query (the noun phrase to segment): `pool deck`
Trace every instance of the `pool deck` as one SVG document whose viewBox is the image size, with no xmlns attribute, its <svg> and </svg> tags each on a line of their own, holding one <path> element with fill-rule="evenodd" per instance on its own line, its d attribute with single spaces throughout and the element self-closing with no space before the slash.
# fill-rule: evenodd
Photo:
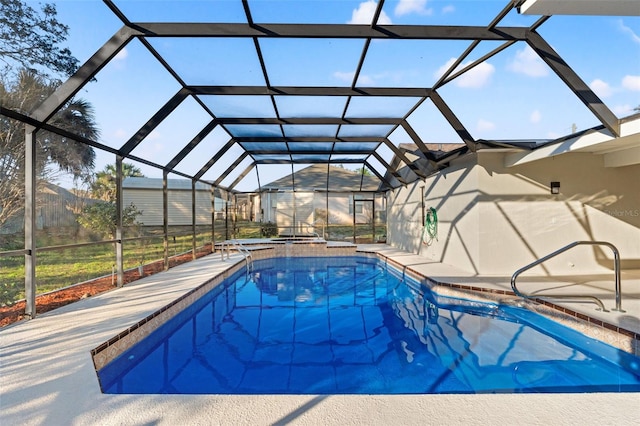
<svg viewBox="0 0 640 426">
<path fill-rule="evenodd" d="M 209 424 L 230 425 L 269 425 L 273 424 L 326 425 L 366 424 L 370 425 L 451 424 L 481 425 L 598 424 L 636 425 L 640 416 L 640 393 L 448 395 L 309 395 L 292 396 L 264 395 L 105 395 L 100 392 L 90 352 L 93 348 L 234 264 L 244 260 L 237 254 L 222 262 L 220 255 L 211 255 L 131 283 L 124 287 L 89 298 L 0 330 L 0 425 L 148 425 L 152 424 L 183 425 Z M 438 281 L 502 290 L 510 290 L 510 277 L 477 277 L 446 264 L 425 262 L 424 258 L 383 245 L 358 246 L 365 251 L 375 251 Z M 571 303 L 571 309 L 640 333 L 640 271 L 622 271 L 623 312 L 598 312 L 592 303 Z M 563 277 L 563 286 L 555 290 L 574 293 L 584 285 L 601 294 L 607 308 L 613 307 L 612 276 Z M 558 286 L 545 279 L 522 279 L 527 283 Z"/>
</svg>

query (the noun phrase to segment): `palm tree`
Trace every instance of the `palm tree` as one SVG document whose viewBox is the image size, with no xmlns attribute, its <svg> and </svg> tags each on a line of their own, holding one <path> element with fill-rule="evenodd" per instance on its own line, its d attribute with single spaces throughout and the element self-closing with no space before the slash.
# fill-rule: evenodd
<svg viewBox="0 0 640 426">
<path fill-rule="evenodd" d="M 115 201 L 116 193 L 116 167 L 113 163 L 105 166 L 103 170 L 96 173 L 95 178 L 91 184 L 92 197 L 105 201 Z M 122 163 L 122 174 L 123 178 L 130 177 L 144 177 L 142 171 L 134 165 L 130 163 Z"/>
<path fill-rule="evenodd" d="M 24 174 L 25 154 L 24 141 L 24 124 L 0 115 L 0 225 L 22 209 L 24 197 Z M 59 172 L 69 173 L 76 179 L 88 180 L 94 165 L 95 153 L 92 147 L 48 131 L 37 131 L 36 174 L 40 182 L 52 181 Z M 59 82 L 47 80 L 33 71 L 23 70 L 18 73 L 17 80 L 7 81 L 8 77 L 0 78 L 0 96 L 2 106 L 21 113 L 28 114 L 36 108 L 57 89 Z M 63 106 L 49 122 L 64 129 L 92 140 L 97 140 L 100 133 L 95 120 L 92 106 L 86 101 L 73 99 Z"/>
</svg>

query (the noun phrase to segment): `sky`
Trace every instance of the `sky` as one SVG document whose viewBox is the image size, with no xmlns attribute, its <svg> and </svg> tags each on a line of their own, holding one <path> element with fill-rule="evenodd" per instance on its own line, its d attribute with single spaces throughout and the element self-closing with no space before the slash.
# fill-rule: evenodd
<svg viewBox="0 0 640 426">
<path fill-rule="evenodd" d="M 552 139 L 601 124 L 591 113 L 525 43 L 517 43 L 439 89 L 439 93 L 475 139 Z M 620 119 L 629 115 L 640 105 L 640 16 L 552 16 L 538 31 L 547 41 Z M 181 87 L 139 41 L 132 41 L 77 95 L 93 104 L 103 145 L 119 148 Z M 363 40 L 277 40 L 261 40 L 260 45 L 272 85 L 329 86 L 350 86 L 363 48 Z M 149 41 L 188 84 L 265 85 L 251 39 L 155 39 Z M 468 41 L 379 40 L 371 43 L 356 86 L 377 87 L 430 87 L 469 45 Z M 390 25 L 486 25 L 506 6 L 507 0 L 387 0 L 378 23 Z M 252 16 L 255 23 L 314 23 L 369 24 L 377 5 L 374 0 L 249 0 Z M 168 21 L 173 22 L 246 22 L 241 0 L 160 1 L 144 0 L 115 0 L 115 4 L 134 22 Z M 123 25 L 100 0 L 50 0 L 57 5 L 58 19 L 70 27 L 67 45 L 82 64 Z M 166 164 L 211 118 L 194 100 L 188 98 L 134 150 L 133 154 L 160 164 Z M 426 143 L 462 142 L 430 101 L 425 101 L 407 119 Z M 218 116 L 269 116 L 274 113 L 268 97 L 238 99 L 210 96 L 201 99 Z M 282 117 L 324 114 L 341 116 L 345 99 L 325 97 L 316 99 L 276 99 Z M 349 106 L 347 116 L 403 116 L 417 99 L 378 98 L 370 99 L 356 98 Z M 176 169 L 193 175 L 230 137 L 218 127 Z M 212 180 L 243 152 L 236 145 L 203 178 Z M 265 184 L 291 172 L 291 167 L 260 167 L 260 184 Z M 519 15 L 514 10 L 498 24 L 502 26 L 529 26 L 540 17 Z M 496 42 L 481 42 L 464 63 L 478 58 L 500 45 Z M 259 186 L 254 172 L 235 189 L 251 191 Z M 114 162 L 113 155 L 98 152 L 96 170 Z M 396 144 L 410 141 L 404 131 L 398 129 L 390 138 Z M 148 177 L 162 177 L 162 171 L 136 163 Z M 245 161 L 223 184 L 229 184 L 244 168 Z M 389 162 L 393 153 L 388 149 L 382 155 Z M 261 134 L 272 134 L 273 128 L 258 129 Z M 363 129 L 351 129 L 356 136 Z M 39 3 L 28 0 L 34 8 Z"/>
</svg>

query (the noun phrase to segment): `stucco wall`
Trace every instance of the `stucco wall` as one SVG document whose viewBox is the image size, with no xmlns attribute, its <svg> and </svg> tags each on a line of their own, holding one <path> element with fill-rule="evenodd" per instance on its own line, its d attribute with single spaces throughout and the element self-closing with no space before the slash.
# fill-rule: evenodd
<svg viewBox="0 0 640 426">
<path fill-rule="evenodd" d="M 428 259 L 448 263 L 478 274 L 493 275 L 509 275 L 519 268 L 575 240 L 604 240 L 615 244 L 621 252 L 623 268 L 640 268 L 640 191 L 637 187 L 640 166 L 605 168 L 601 156 L 581 153 L 572 153 L 509 168 L 504 167 L 504 153 L 482 151 L 476 156 L 468 156 L 454 163 L 441 173 L 389 194 L 389 222 L 388 241 L 391 245 L 420 254 Z M 531 272 L 541 274 L 576 274 L 608 272 L 612 265 L 612 253 L 607 247 L 584 246 L 575 248 L 543 264 Z M 424 190 L 424 208 L 433 207 L 437 208 L 439 223 L 438 239 L 428 245 L 420 244 L 422 232 L 422 194 Z M 550 195 L 550 181 L 560 181 L 560 195 Z"/>
</svg>

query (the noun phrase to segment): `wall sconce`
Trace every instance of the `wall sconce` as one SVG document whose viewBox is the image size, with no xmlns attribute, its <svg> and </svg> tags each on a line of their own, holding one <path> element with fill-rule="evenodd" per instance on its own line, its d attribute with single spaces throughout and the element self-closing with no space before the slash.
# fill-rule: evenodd
<svg viewBox="0 0 640 426">
<path fill-rule="evenodd" d="M 550 188 L 551 194 L 559 194 L 560 192 L 560 182 L 551 182 L 550 184 Z"/>
</svg>

